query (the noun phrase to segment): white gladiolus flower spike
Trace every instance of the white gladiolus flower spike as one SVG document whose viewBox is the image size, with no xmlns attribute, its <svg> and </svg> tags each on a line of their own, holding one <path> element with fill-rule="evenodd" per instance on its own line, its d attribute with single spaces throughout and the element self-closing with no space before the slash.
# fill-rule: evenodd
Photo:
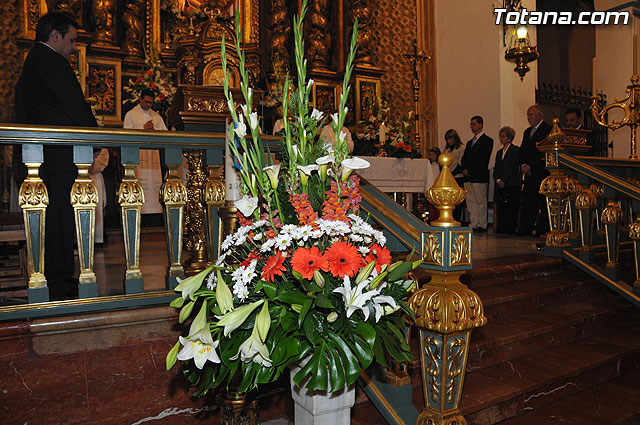
<svg viewBox="0 0 640 425">
<path fill-rule="evenodd" d="M 311 118 L 316 119 L 314 120 L 319 121 L 323 118 L 324 114 L 324 113 L 314 108 L 311 114 Z"/>
<path fill-rule="evenodd" d="M 258 205 L 258 197 L 249 197 L 248 195 L 244 195 L 241 199 L 235 201 L 235 207 L 239 209 L 242 214 L 246 217 L 250 217 L 256 209 Z"/>
<path fill-rule="evenodd" d="M 257 112 L 252 112 L 249 116 L 249 123 L 252 130 L 253 130 L 257 129 L 259 122 Z"/>
<path fill-rule="evenodd" d="M 236 123 L 236 128 L 235 126 L 234 131 L 237 137 L 241 138 L 245 137 L 247 133 L 246 130 L 246 126 L 241 115 L 239 118 L 241 119 Z"/>
</svg>

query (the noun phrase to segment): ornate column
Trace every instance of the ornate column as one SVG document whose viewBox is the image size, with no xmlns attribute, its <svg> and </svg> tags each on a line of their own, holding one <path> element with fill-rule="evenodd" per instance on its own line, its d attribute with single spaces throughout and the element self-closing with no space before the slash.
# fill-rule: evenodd
<svg viewBox="0 0 640 425">
<path fill-rule="evenodd" d="M 594 213 L 597 203 L 597 197 L 591 190 L 591 186 L 586 185 L 581 188 L 581 192 L 577 195 L 575 203 L 579 216 L 579 228 L 581 239 L 580 257 L 585 261 L 589 263 L 593 262 L 594 256 L 591 247 L 593 242 L 594 224 Z"/>
<path fill-rule="evenodd" d="M 352 5 L 352 12 L 354 20 L 358 18 L 358 31 L 357 40 L 358 48 L 356 52 L 355 63 L 357 65 L 371 65 L 374 39 L 372 28 L 372 21 L 373 14 L 368 0 L 353 0 Z"/>
<path fill-rule="evenodd" d="M 115 21 L 116 7 L 116 0 L 92 0 L 91 9 L 95 24 L 95 30 L 92 44 L 93 46 L 114 47 L 116 38 L 116 25 Z"/>
<path fill-rule="evenodd" d="M 640 217 L 639 215 L 635 222 L 630 225 L 629 234 L 630 239 L 633 241 L 633 246 L 635 269 L 635 279 L 633 283 L 633 291 L 636 295 L 640 295 Z"/>
<path fill-rule="evenodd" d="M 274 71 L 277 69 L 283 70 L 288 69 L 289 53 L 289 40 L 292 29 L 291 24 L 291 20 L 288 15 L 287 0 L 272 0 L 272 5 L 267 18 L 267 27 L 271 32 L 271 37 L 269 43 L 269 51 L 271 58 L 270 65 L 271 67 L 270 72 Z"/>
<path fill-rule="evenodd" d="M 546 196 L 546 201 L 550 227 L 550 232 L 546 235 L 545 251 L 545 255 L 556 256 L 561 256 L 562 248 L 570 246 L 569 231 L 570 231 L 569 224 L 570 205 L 569 196 L 577 194 L 578 182 L 573 178 L 568 176 L 564 170 L 558 166 L 558 150 L 557 149 L 545 153 L 546 159 L 546 165 L 551 174 L 542 181 L 539 192 Z"/>
<path fill-rule="evenodd" d="M 46 211 L 49 201 L 47 189 L 39 175 L 40 163 L 26 163 L 28 174 L 19 191 L 19 203 L 23 211 L 27 247 L 29 278 L 28 298 L 29 303 L 44 302 L 49 301 L 49 291 L 44 273 L 45 235 L 45 227 Z M 39 151 L 42 153 L 42 146 Z"/>
<path fill-rule="evenodd" d="M 615 199 L 609 199 L 606 208 L 603 210 L 601 218 L 603 224 L 605 228 L 605 234 L 607 250 L 607 260 L 605 273 L 612 279 L 616 281 L 620 279 L 620 271 L 618 259 L 619 255 L 620 232 L 620 228 L 622 224 L 623 214 L 622 210 Z"/>
<path fill-rule="evenodd" d="M 215 259 L 219 256 L 218 248 L 220 244 L 218 239 L 221 232 L 218 225 L 219 218 L 218 209 L 224 207 L 226 194 L 225 191 L 225 183 L 221 177 L 216 177 L 216 171 L 221 166 L 210 166 L 207 167 L 209 174 L 207 182 L 204 189 L 204 194 L 206 206 L 207 248 L 209 263 L 215 263 Z"/>
<path fill-rule="evenodd" d="M 75 163 L 78 170 L 78 175 L 71 189 L 71 203 L 74 209 L 79 263 L 80 267 L 79 284 L 79 298 L 90 298 L 98 296 L 98 288 L 95 274 L 93 270 L 94 256 L 95 222 L 96 207 L 98 202 L 98 196 L 97 189 L 89 175 L 89 169 L 92 163 Z M 89 146 L 85 153 L 84 161 L 92 157 L 92 148 Z M 85 150 L 83 146 L 75 149 Z"/>
<path fill-rule="evenodd" d="M 465 198 L 467 192 L 458 187 L 449 169 L 451 158 L 446 152 L 439 157 L 439 163 L 443 168 L 433 187 L 426 192 L 427 199 L 440 210 L 440 218 L 422 234 L 422 250 L 423 266 L 431 272 L 432 280 L 410 296 L 409 303 L 415 314 L 415 324 L 419 329 L 421 366 L 425 406 L 418 418 L 417 424 L 466 425 L 466 421 L 460 413 L 459 407 L 468 357 L 471 330 L 486 324 L 482 303 L 477 294 L 460 282 L 459 277 L 472 267 L 472 231 L 453 219 L 452 212 Z"/>
<path fill-rule="evenodd" d="M 604 236 L 605 231 L 603 225 L 601 221 L 601 217 L 604 206 L 604 185 L 600 183 L 591 183 L 590 189 L 596 197 L 596 212 L 595 216 L 596 226 L 596 235 L 600 237 L 600 236 Z"/>
<path fill-rule="evenodd" d="M 330 53 L 332 45 L 331 34 L 329 27 L 329 4 L 328 0 L 312 0 L 309 9 L 309 27 L 308 42 L 309 46 L 306 53 L 312 70 L 329 70 Z M 360 33 L 357 39 L 360 40 Z"/>
<path fill-rule="evenodd" d="M 207 178 L 203 168 L 203 157 L 201 151 L 193 150 L 184 153 L 188 164 L 187 185 L 186 189 L 187 195 L 184 224 L 186 228 L 188 240 L 187 239 L 186 247 L 190 254 L 189 263 L 187 272 L 189 275 L 198 273 L 206 268 L 208 264 L 205 210 L 203 206 L 203 191 L 205 182 Z"/>
<path fill-rule="evenodd" d="M 145 201 L 143 188 L 134 174 L 137 164 L 123 164 L 124 170 L 124 176 L 119 187 L 117 194 L 118 203 L 121 207 L 121 214 L 124 242 L 126 265 L 126 269 L 124 279 L 125 294 L 140 293 L 144 291 L 144 282 L 140 267 L 140 245 L 141 223 L 141 209 Z"/>
<path fill-rule="evenodd" d="M 187 198 L 187 191 L 183 183 L 178 176 L 177 172 L 179 165 L 175 164 L 167 164 L 169 174 L 167 178 L 163 183 L 160 190 L 160 198 L 163 205 L 169 262 L 168 272 L 165 281 L 168 289 L 173 290 L 177 284 L 176 277 L 181 277 L 185 275 L 183 266 L 181 265 L 182 247 L 183 224 L 184 208 Z"/>
<path fill-rule="evenodd" d="M 122 46 L 129 56 L 144 57 L 143 44 L 144 27 L 143 22 L 145 7 L 145 0 L 126 0 L 124 4 L 124 10 L 122 14 L 122 22 L 124 29 L 124 36 Z"/>
</svg>

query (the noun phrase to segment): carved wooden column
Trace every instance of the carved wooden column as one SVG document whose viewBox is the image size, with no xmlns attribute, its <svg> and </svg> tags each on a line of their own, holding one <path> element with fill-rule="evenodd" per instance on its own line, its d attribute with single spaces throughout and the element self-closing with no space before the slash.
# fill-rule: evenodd
<svg viewBox="0 0 640 425">
<path fill-rule="evenodd" d="M 93 150 L 91 146 L 75 146 L 74 151 L 74 161 L 78 170 L 78 175 L 71 189 L 71 203 L 74 209 L 79 263 L 80 267 L 79 284 L 79 298 L 90 298 L 98 296 L 98 288 L 95 274 L 93 270 L 94 258 L 95 220 L 96 208 L 98 201 L 97 189 L 89 175 L 89 171 L 93 158 Z"/>
<path fill-rule="evenodd" d="M 329 29 L 329 4 L 328 0 L 311 0 L 308 15 L 309 28 L 308 41 L 308 46 L 306 54 L 312 70 L 329 70 L 330 53 L 332 45 L 331 33 Z"/>
<path fill-rule="evenodd" d="M 124 10 L 122 13 L 122 22 L 124 29 L 124 34 L 122 46 L 129 56 L 142 57 L 144 56 L 143 45 L 144 27 L 143 22 L 145 7 L 145 0 L 126 0 L 124 4 Z"/>
<path fill-rule="evenodd" d="M 140 293 L 144 291 L 144 282 L 140 266 L 141 209 L 145 201 L 143 187 L 139 182 L 135 175 L 135 170 L 138 165 L 139 157 L 139 149 L 133 149 L 136 151 L 131 153 L 130 158 L 134 163 L 123 163 L 124 171 L 124 176 L 119 187 L 117 194 L 118 203 L 121 207 L 121 214 L 124 242 L 126 265 L 126 269 L 124 279 L 125 294 Z"/>
<path fill-rule="evenodd" d="M 23 211 L 27 247 L 29 279 L 28 299 L 30 303 L 49 301 L 49 291 L 44 273 L 45 235 L 45 227 L 46 211 L 49 201 L 47 189 L 39 175 L 39 168 L 42 163 L 42 146 L 37 146 L 38 153 L 29 158 L 25 155 L 25 151 L 23 148 L 23 159 L 34 162 L 25 162 L 28 173 L 26 180 L 22 184 L 19 191 L 19 203 Z"/>
<path fill-rule="evenodd" d="M 163 205 L 169 262 L 168 272 L 165 281 L 167 289 L 174 289 L 178 283 L 175 277 L 181 277 L 185 275 L 184 269 L 181 263 L 184 213 L 184 209 L 187 198 L 187 191 L 183 183 L 177 174 L 182 155 L 182 149 L 173 149 L 165 148 L 165 159 L 167 163 L 168 171 L 168 176 L 161 186 L 160 193 L 160 199 Z"/>
<path fill-rule="evenodd" d="M 609 199 L 607 203 L 607 207 L 603 210 L 601 218 L 603 224 L 605 228 L 605 232 L 607 251 L 607 256 L 606 271 L 607 276 L 616 281 L 620 279 L 620 269 L 618 260 L 619 256 L 620 236 L 620 228 L 622 224 L 623 214 L 622 210 L 615 199 Z"/>
<path fill-rule="evenodd" d="M 116 13 L 116 0 L 92 0 L 91 5 L 92 14 L 95 24 L 95 30 L 92 45 L 95 46 L 114 47 L 116 38 L 116 23 L 115 19 Z"/>
<path fill-rule="evenodd" d="M 288 69 L 289 57 L 289 45 L 290 35 L 292 31 L 291 20 L 288 15 L 288 9 L 286 0 L 272 0 L 272 5 L 267 18 L 266 26 L 271 32 L 271 37 L 269 40 L 269 52 L 271 59 L 270 64 L 270 68 L 271 75 L 274 75 L 274 70 L 278 69 L 283 70 Z"/>
<path fill-rule="evenodd" d="M 207 178 L 203 168 L 203 159 L 202 152 L 197 150 L 193 150 L 185 153 L 188 165 L 187 184 L 186 186 L 187 196 L 184 225 L 187 231 L 187 240 L 186 247 L 190 254 L 187 271 L 189 275 L 198 273 L 204 270 L 207 266 L 208 261 L 207 250 L 207 238 L 205 212 L 203 205 L 203 193 L 205 182 Z"/>
</svg>

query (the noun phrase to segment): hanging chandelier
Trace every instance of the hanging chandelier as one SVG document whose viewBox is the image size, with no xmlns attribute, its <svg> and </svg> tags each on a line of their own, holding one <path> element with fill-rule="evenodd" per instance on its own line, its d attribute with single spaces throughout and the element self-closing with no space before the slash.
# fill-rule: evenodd
<svg viewBox="0 0 640 425">
<path fill-rule="evenodd" d="M 521 25 L 511 30 L 511 35 L 509 44 L 506 49 L 505 54 L 505 59 L 516 64 L 514 71 L 520 76 L 521 82 L 530 69 L 528 63 L 536 60 L 539 56 L 536 46 L 532 46 L 530 42 L 526 25 Z"/>
</svg>

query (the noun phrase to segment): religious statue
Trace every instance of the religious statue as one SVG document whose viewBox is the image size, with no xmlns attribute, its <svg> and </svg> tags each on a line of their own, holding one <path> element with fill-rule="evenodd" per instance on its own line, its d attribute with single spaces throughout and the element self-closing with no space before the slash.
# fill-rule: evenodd
<svg viewBox="0 0 640 425">
<path fill-rule="evenodd" d="M 329 25 L 327 16 L 329 11 L 328 0 L 314 0 L 311 6 L 309 14 L 309 21 L 310 27 L 308 56 L 312 69 L 327 69 L 329 66 L 329 50 L 331 47 L 331 34 L 329 30 Z"/>
<path fill-rule="evenodd" d="M 270 42 L 270 52 L 273 59 L 278 61 L 278 63 L 272 62 L 273 69 L 280 68 L 285 68 L 288 63 L 289 53 L 289 37 L 292 30 L 290 20 L 288 16 L 288 9 L 286 4 L 286 0 L 272 0 L 272 7 L 267 18 L 267 27 L 271 30 L 272 34 Z"/>
<path fill-rule="evenodd" d="M 143 27 L 142 20 L 144 13 L 145 5 L 143 0 L 126 0 L 124 7 L 125 9 L 122 16 L 122 20 L 124 28 L 124 35 L 123 48 L 127 51 L 129 55 L 136 56 L 142 56 L 142 45 Z"/>
<path fill-rule="evenodd" d="M 66 13 L 74 17 L 75 19 L 80 20 L 81 18 L 81 10 L 82 4 L 81 0 L 48 0 L 47 2 L 48 10 L 58 12 Z"/>
<path fill-rule="evenodd" d="M 115 23 L 114 19 L 116 8 L 116 0 L 93 0 L 92 5 L 92 10 L 95 24 L 94 43 L 96 45 L 114 45 L 115 41 Z"/>
<path fill-rule="evenodd" d="M 358 32 L 357 39 L 358 47 L 355 60 L 357 64 L 372 64 L 373 37 L 372 32 L 372 11 L 368 3 L 368 0 L 353 0 L 352 11 L 354 20 L 358 19 Z"/>
</svg>

